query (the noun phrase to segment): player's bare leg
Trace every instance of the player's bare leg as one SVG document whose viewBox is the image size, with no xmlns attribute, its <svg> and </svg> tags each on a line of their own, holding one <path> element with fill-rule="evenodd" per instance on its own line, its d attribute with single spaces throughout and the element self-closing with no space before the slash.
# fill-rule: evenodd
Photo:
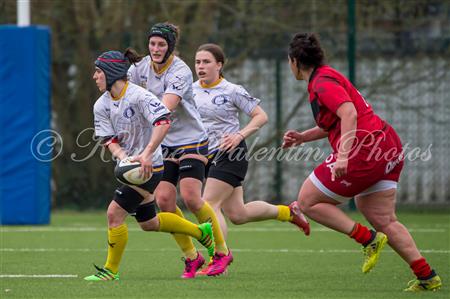
<svg viewBox="0 0 450 299">
<path fill-rule="evenodd" d="M 355 225 L 355 221 L 350 218 L 340 209 L 336 206 L 341 203 L 329 197 L 320 191 L 308 178 L 303 184 L 300 190 L 298 198 L 298 204 L 303 213 L 312 219 L 321 224 L 339 232 L 346 234 L 350 234 Z"/>
<path fill-rule="evenodd" d="M 208 202 L 215 212 L 219 221 L 225 240 L 227 237 L 227 227 L 226 222 L 223 215 L 221 211 L 222 206 L 228 201 L 229 201 L 231 196 L 234 192 L 234 188 L 229 184 L 217 179 L 213 178 L 208 178 L 205 187 L 203 194 L 203 199 Z"/>
<path fill-rule="evenodd" d="M 173 184 L 166 181 L 161 181 L 158 185 L 155 191 L 155 197 L 157 201 L 158 206 L 161 210 L 162 211 L 175 213 L 176 209 L 176 196 L 177 191 L 176 186 L 173 185 Z"/>
<path fill-rule="evenodd" d="M 329 197 L 320 191 L 312 182 L 309 178 L 303 184 L 299 193 L 298 204 L 303 213 L 317 222 L 337 231 L 348 235 L 363 246 L 364 260 L 362 267 L 362 273 L 368 273 L 376 265 L 382 249 L 387 241 L 387 237 L 382 233 L 378 233 L 354 221 L 350 218 L 341 210 L 336 206 L 341 203 Z"/>
<path fill-rule="evenodd" d="M 420 253 L 411 235 L 404 225 L 398 221 L 395 212 L 396 189 L 381 191 L 362 196 L 356 197 L 356 203 L 358 208 L 361 212 L 377 231 L 381 231 L 387 235 L 389 241 L 389 245 L 408 263 L 415 274 L 418 278 L 405 291 L 411 291 L 434 290 L 440 288 L 441 284 L 440 278 L 432 269 Z"/>
<path fill-rule="evenodd" d="M 198 252 L 193 243 L 191 238 L 187 235 L 181 234 L 172 234 L 179 248 L 180 248 L 184 255 L 183 259 L 185 263 L 185 268 L 182 275 L 183 278 L 189 278 L 194 277 L 197 269 L 199 269 L 204 262 L 204 260 L 200 253 Z M 161 211 L 174 213 L 183 218 L 184 216 L 180 209 L 177 209 L 176 201 L 177 191 L 176 186 L 169 182 L 165 181 L 161 181 L 155 191 L 156 200 L 159 207 Z M 179 162 L 174 160 L 172 161 L 177 163 Z"/>
<path fill-rule="evenodd" d="M 395 212 L 395 204 L 396 192 L 395 188 L 390 190 L 382 191 L 362 196 L 356 198 L 356 206 L 376 230 L 384 233 L 388 236 L 389 244 L 408 264 L 422 257 L 412 237 L 406 227 L 398 221 Z"/>
<path fill-rule="evenodd" d="M 249 222 L 264 221 L 262 220 L 276 219 L 278 214 L 278 210 L 277 206 L 261 201 L 254 201 L 244 204 L 243 193 L 243 189 L 241 185 L 233 190 L 232 195 L 223 203 L 222 207 L 225 214 L 231 221 L 233 223 L 237 225 L 244 224 Z"/>
</svg>

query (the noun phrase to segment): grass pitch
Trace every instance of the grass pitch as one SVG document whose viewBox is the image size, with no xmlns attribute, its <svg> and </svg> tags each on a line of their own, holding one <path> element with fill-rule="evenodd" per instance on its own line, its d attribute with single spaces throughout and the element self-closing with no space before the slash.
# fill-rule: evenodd
<svg viewBox="0 0 450 299">
<path fill-rule="evenodd" d="M 93 262 L 102 266 L 106 257 L 106 213 L 93 213 L 55 212 L 52 216 L 52 224 L 48 226 L 3 226 L 0 230 L 0 298 L 204 298 L 420 298 L 449 298 L 450 282 L 450 218 L 448 214 L 400 213 L 399 218 L 410 230 L 423 254 L 440 275 L 445 286 L 436 293 L 410 294 L 402 291 L 413 276 L 406 264 L 388 247 L 383 252 L 375 269 L 370 274 L 361 274 L 361 268 L 363 256 L 358 245 L 346 236 L 331 231 L 313 222 L 311 237 L 306 237 L 291 224 L 269 221 L 236 226 L 230 225 L 228 242 L 235 259 L 227 275 L 219 277 L 201 277 L 191 280 L 181 280 L 180 276 L 184 265 L 174 241 L 169 234 L 141 232 L 132 218 L 128 219 L 129 231 L 129 241 L 120 269 L 121 281 L 93 283 L 84 281 L 83 277 L 94 273 Z M 358 214 L 351 214 L 353 218 L 365 223 Z"/>
</svg>

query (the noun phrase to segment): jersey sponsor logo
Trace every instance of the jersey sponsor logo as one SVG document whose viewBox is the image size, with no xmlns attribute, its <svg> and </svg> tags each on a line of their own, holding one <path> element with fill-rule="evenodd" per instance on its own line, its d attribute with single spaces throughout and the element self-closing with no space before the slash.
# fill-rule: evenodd
<svg viewBox="0 0 450 299">
<path fill-rule="evenodd" d="M 243 90 L 239 92 L 240 95 L 245 98 L 249 101 L 256 101 L 257 99 L 249 94 L 246 90 Z"/>
<path fill-rule="evenodd" d="M 387 163 L 386 166 L 385 170 L 385 174 L 389 174 L 397 165 L 401 163 L 401 162 L 404 158 L 404 156 L 402 152 L 396 159 Z"/>
<path fill-rule="evenodd" d="M 131 118 L 135 115 L 135 111 L 134 110 L 132 107 L 128 107 L 128 109 L 127 107 L 123 113 L 123 116 L 126 118 L 130 119 Z"/>
<path fill-rule="evenodd" d="M 340 183 L 344 185 L 346 186 L 344 187 L 349 187 L 353 184 L 352 183 L 345 180 L 342 180 Z"/>
<path fill-rule="evenodd" d="M 174 82 L 170 82 L 171 85 L 174 90 L 182 90 L 186 84 L 186 82 L 181 76 L 177 76 L 174 78 L 176 78 Z"/>
<path fill-rule="evenodd" d="M 161 106 L 157 108 L 154 110 L 154 113 L 156 113 L 160 111 L 165 109 L 165 107 L 163 106 Z"/>
<path fill-rule="evenodd" d="M 214 104 L 218 106 L 224 105 L 229 102 L 230 102 L 229 96 L 224 94 L 222 94 L 214 97 L 211 101 Z"/>
</svg>

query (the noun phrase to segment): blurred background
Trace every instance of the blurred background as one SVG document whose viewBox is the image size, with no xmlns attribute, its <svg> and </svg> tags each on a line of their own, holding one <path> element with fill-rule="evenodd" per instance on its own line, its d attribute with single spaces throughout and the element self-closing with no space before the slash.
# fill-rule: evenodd
<svg viewBox="0 0 450 299">
<path fill-rule="evenodd" d="M 95 57 L 107 50 L 123 50 L 130 46 L 143 53 L 147 53 L 147 32 L 154 23 L 168 21 L 181 27 L 181 37 L 178 47 L 179 56 L 193 69 L 194 55 L 198 46 L 211 41 L 222 46 L 228 58 L 225 69 L 225 78 L 242 85 L 254 96 L 262 100 L 262 106 L 269 115 L 269 123 L 248 142 L 254 153 L 262 148 L 275 149 L 280 145 L 282 133 L 287 129 L 308 129 L 314 125 L 304 82 L 294 81 L 287 62 L 287 49 L 290 38 L 296 31 L 319 33 L 330 64 L 350 78 L 379 115 L 393 125 L 408 148 L 407 159 L 400 183 L 399 205 L 436 207 L 448 206 L 450 202 L 450 133 L 450 1 L 442 0 L 360 0 L 294 0 L 290 1 L 274 0 L 247 1 L 241 0 L 181 1 L 153 0 L 147 1 L 127 0 L 35 0 L 31 2 L 31 23 L 49 26 L 51 33 L 51 128 L 61 136 L 63 142 L 55 143 L 51 182 L 52 204 L 53 209 L 93 209 L 106 207 L 117 184 L 113 176 L 113 162 L 102 162 L 102 156 L 107 157 L 92 139 L 93 116 L 92 106 L 100 94 L 92 80 Z M 301 183 L 320 162 L 309 156 L 302 156 L 297 162 L 266 157 L 258 161 L 252 159 L 245 183 L 245 201 L 258 199 L 278 203 L 295 201 Z M 0 24 L 16 24 L 16 0 L 0 0 Z M 329 148 L 326 142 L 316 142 L 302 148 L 305 153 L 309 148 L 319 148 L 327 155 Z"/>
</svg>

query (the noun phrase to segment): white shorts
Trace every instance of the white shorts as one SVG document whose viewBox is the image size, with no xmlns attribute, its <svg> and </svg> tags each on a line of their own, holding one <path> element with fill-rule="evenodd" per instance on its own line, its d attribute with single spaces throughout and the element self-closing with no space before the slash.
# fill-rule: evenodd
<svg viewBox="0 0 450 299">
<path fill-rule="evenodd" d="M 317 188 L 323 193 L 329 197 L 339 202 L 344 203 L 350 200 L 353 197 L 348 197 L 340 195 L 332 191 L 323 184 L 316 175 L 312 172 L 309 177 L 310 180 L 314 185 Z M 397 189 L 398 182 L 390 180 L 381 180 L 376 183 L 363 191 L 354 196 L 355 197 L 367 195 L 377 192 L 393 189 Z"/>
</svg>

